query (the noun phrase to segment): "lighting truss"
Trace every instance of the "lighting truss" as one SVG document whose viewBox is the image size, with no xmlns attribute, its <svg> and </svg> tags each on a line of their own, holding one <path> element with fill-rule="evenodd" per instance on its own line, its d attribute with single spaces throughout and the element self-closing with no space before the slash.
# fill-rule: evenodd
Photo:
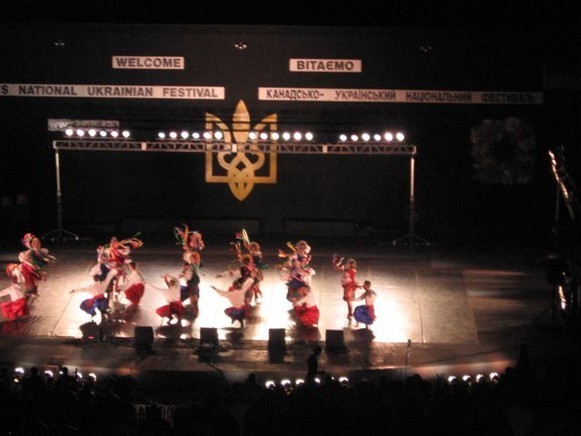
<svg viewBox="0 0 581 436">
<path fill-rule="evenodd" d="M 416 146 L 403 143 L 373 142 L 318 143 L 304 142 L 258 142 L 250 144 L 233 144 L 215 140 L 209 141 L 138 141 L 118 140 L 71 139 L 53 141 L 53 149 L 58 150 L 127 151 L 156 152 L 183 152 L 200 153 L 211 152 L 216 153 L 227 152 L 297 154 L 326 154 L 349 155 L 399 155 L 410 156 L 416 154 Z"/>
<path fill-rule="evenodd" d="M 202 153 L 210 152 L 215 153 L 266 153 L 289 154 L 331 155 L 373 155 L 410 156 L 410 162 L 409 233 L 392 241 L 393 245 L 407 245 L 411 247 L 418 245 L 431 245 L 428 241 L 415 234 L 415 160 L 417 152 L 416 146 L 400 142 L 376 141 L 329 143 L 318 143 L 295 141 L 284 142 L 258 141 L 242 144 L 235 144 L 217 140 L 182 141 L 178 140 L 143 141 L 100 139 L 75 139 L 53 140 L 54 145 L 57 182 L 57 229 L 50 231 L 44 236 L 59 240 L 70 239 L 79 240 L 77 235 L 62 228 L 62 197 L 60 175 L 60 161 L 59 152 L 69 150 L 147 152 Z"/>
</svg>

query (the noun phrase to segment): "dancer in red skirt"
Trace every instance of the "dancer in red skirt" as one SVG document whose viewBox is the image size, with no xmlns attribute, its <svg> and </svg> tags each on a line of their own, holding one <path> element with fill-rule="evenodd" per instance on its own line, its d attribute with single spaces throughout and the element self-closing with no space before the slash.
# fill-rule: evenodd
<svg viewBox="0 0 581 436">
<path fill-rule="evenodd" d="M 170 325 L 175 324 L 181 324 L 181 320 L 184 312 L 184 307 L 181 298 L 181 289 L 179 280 L 173 276 L 168 274 L 162 277 L 167 287 L 166 289 L 160 288 L 150 285 L 153 288 L 163 293 L 165 299 L 167 304 L 164 305 L 156 309 L 156 313 L 163 318 L 167 318 L 166 324 Z"/>
<path fill-rule="evenodd" d="M 47 275 L 45 268 L 47 265 L 56 261 L 55 257 L 50 255 L 48 249 L 42 247 L 41 240 L 31 233 L 26 233 L 22 239 L 23 245 L 28 249 L 19 253 L 19 258 L 20 264 L 19 269 L 24 278 L 23 288 L 22 289 L 28 300 L 33 296 L 38 296 L 38 283 L 47 279 Z"/>
<path fill-rule="evenodd" d="M 132 306 L 138 306 L 144 294 L 145 285 L 145 281 L 141 272 L 138 268 L 135 261 L 130 261 L 127 263 L 128 273 L 123 278 L 120 285 L 120 290 L 125 294 L 125 298 L 130 301 Z"/>
<path fill-rule="evenodd" d="M 301 297 L 295 301 L 294 306 L 296 317 L 303 326 L 309 328 L 316 328 L 318 325 L 320 313 L 316 301 L 314 293 L 311 288 L 307 286 L 304 286 L 298 289 Z"/>
<path fill-rule="evenodd" d="M 348 311 L 347 317 L 350 321 L 353 316 L 353 308 L 352 301 L 355 295 L 356 288 L 361 287 L 356 281 L 357 267 L 355 259 L 334 258 L 333 262 L 335 269 L 341 270 L 343 272 L 341 278 L 341 285 L 343 288 L 343 300 L 346 302 Z"/>
</svg>

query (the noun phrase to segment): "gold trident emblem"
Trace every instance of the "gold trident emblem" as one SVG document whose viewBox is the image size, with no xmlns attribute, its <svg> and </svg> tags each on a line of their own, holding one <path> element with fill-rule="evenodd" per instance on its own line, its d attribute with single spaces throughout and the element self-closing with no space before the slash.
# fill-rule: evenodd
<svg viewBox="0 0 581 436">
<path fill-rule="evenodd" d="M 269 152 L 269 172 L 265 175 L 258 175 L 257 172 L 263 168 L 266 162 L 265 153 L 260 151 L 258 144 L 260 132 L 277 130 L 277 114 L 271 114 L 264 118 L 250 130 L 250 116 L 244 102 L 240 100 L 236 106 L 233 116 L 232 130 L 218 117 L 206 112 L 206 129 L 211 131 L 218 129 L 222 131 L 226 151 L 215 152 L 211 151 L 206 151 L 206 183 L 228 183 L 233 194 L 239 201 L 243 201 L 250 193 L 256 183 L 276 183 L 277 174 L 276 167 L 276 144 L 271 142 Z M 216 155 L 218 166 L 225 170 L 225 174 L 214 174 L 214 164 L 213 155 Z M 253 138 L 249 137 L 251 130 L 258 135 Z"/>
</svg>

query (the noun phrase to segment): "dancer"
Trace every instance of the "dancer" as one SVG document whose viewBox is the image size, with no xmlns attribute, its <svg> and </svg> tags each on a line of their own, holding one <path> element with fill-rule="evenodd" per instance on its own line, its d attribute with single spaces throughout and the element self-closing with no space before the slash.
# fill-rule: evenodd
<svg viewBox="0 0 581 436">
<path fill-rule="evenodd" d="M 169 274 L 162 276 L 167 287 L 166 289 L 150 285 L 150 287 L 163 293 L 165 299 L 167 304 L 164 305 L 156 309 L 156 313 L 163 319 L 167 318 L 166 323 L 167 325 L 171 325 L 175 324 L 180 325 L 183 316 L 184 308 L 181 298 L 181 288 L 179 280 L 175 277 Z"/>
<path fill-rule="evenodd" d="M 259 244 L 250 242 L 247 232 L 243 228 L 241 232 L 236 234 L 236 242 L 231 242 L 232 249 L 236 257 L 236 263 L 240 268 L 229 267 L 228 271 L 217 275 L 218 278 L 223 277 L 226 273 L 231 277 L 236 277 L 239 285 L 241 286 L 247 278 L 252 278 L 252 283 L 245 296 L 246 304 L 251 307 L 253 299 L 257 305 L 261 302 L 262 293 L 259 288 L 260 277 L 263 277 L 256 264 L 255 259 L 261 262 L 261 256 Z M 250 247 L 254 244 L 254 254 Z M 244 253 L 243 246 L 248 252 Z"/>
<path fill-rule="evenodd" d="M 353 301 L 360 300 L 364 300 L 366 304 L 357 306 L 354 310 L 353 315 L 356 321 L 355 327 L 358 327 L 359 323 L 365 324 L 366 330 L 374 322 L 376 318 L 374 306 L 377 295 L 371 288 L 371 283 L 369 280 L 365 280 L 362 287 L 365 291 L 359 297 L 353 298 L 352 302 Z"/>
<path fill-rule="evenodd" d="M 15 263 L 7 264 L 6 271 L 11 280 L 11 284 L 0 292 L 0 321 L 11 321 L 28 316 L 29 314 L 29 309 L 26 297 L 22 289 L 22 285 L 24 282 L 24 277 L 19 269 L 19 265 Z"/>
<path fill-rule="evenodd" d="M 199 287 L 200 279 L 200 274 L 199 270 L 201 261 L 199 253 L 194 251 L 189 252 L 184 252 L 183 258 L 184 262 L 182 269 L 178 277 L 184 280 L 185 284 L 180 286 L 180 300 L 183 302 L 189 298 L 194 316 L 197 316 L 199 309 L 199 304 L 200 291 Z"/>
<path fill-rule="evenodd" d="M 98 265 L 100 265 L 100 281 L 108 275 L 109 270 L 114 270 L 116 273 L 112 282 L 112 294 L 110 299 L 110 303 L 115 303 L 119 301 L 120 284 L 126 274 L 127 263 L 131 261 L 130 256 L 133 250 L 143 247 L 143 242 L 136 236 L 119 241 L 117 237 L 113 236 L 110 240 L 109 244 L 97 247 L 98 259 Z"/>
<path fill-rule="evenodd" d="M 20 264 L 19 269 L 23 276 L 24 280 L 22 285 L 22 289 L 29 301 L 34 296 L 38 296 L 38 285 L 40 281 L 46 281 L 47 275 L 45 268 L 47 265 L 56 261 L 55 257 L 49 254 L 48 249 L 42 247 L 41 240 L 31 233 L 26 233 L 21 241 L 27 249 L 19 253 L 19 258 Z"/>
<path fill-rule="evenodd" d="M 311 328 L 316 328 L 318 325 L 320 313 L 316 301 L 315 296 L 312 290 L 309 286 L 302 286 L 299 290 L 300 297 L 294 302 L 294 306 L 296 317 L 304 327 Z"/>
<path fill-rule="evenodd" d="M 309 266 L 312 257 L 310 253 L 312 248 L 305 241 L 301 240 L 294 245 L 289 242 L 286 245 L 292 250 L 291 254 L 279 249 L 278 256 L 286 258 L 286 261 L 278 267 L 281 271 L 281 279 L 286 280 L 287 290 L 287 300 L 294 304 L 295 301 L 301 297 L 299 289 L 304 286 L 310 286 L 311 282 L 311 278 L 315 275 L 315 270 Z"/>
<path fill-rule="evenodd" d="M 144 294 L 145 284 L 144 278 L 135 261 L 131 261 L 127 262 L 128 274 L 124 275 L 120 284 L 120 291 L 124 293 L 127 300 L 131 303 L 131 307 L 137 307 L 139 304 Z"/>
<path fill-rule="evenodd" d="M 259 285 L 264 279 L 263 270 L 268 268 L 268 265 L 263 262 L 263 255 L 259 243 L 255 241 L 250 241 L 249 237 L 245 229 L 241 229 L 243 230 L 237 235 L 237 239 L 240 239 L 251 258 L 254 266 L 254 283 L 251 290 L 253 299 L 256 304 L 260 304 L 262 301 L 263 295 Z M 241 251 L 240 245 L 238 242 L 238 249 L 239 259 Z"/>
<path fill-rule="evenodd" d="M 193 252 L 200 254 L 200 267 L 201 265 L 201 253 L 205 246 L 202 235 L 199 231 L 191 231 L 188 225 L 184 224 L 183 223 L 182 227 L 174 227 L 174 235 L 176 238 L 178 243 L 186 253 Z"/>
<path fill-rule="evenodd" d="M 243 279 L 241 278 L 233 281 L 232 284 L 227 291 L 223 291 L 212 285 L 211 288 L 215 290 L 220 295 L 230 300 L 231 306 L 225 309 L 224 312 L 231 320 L 232 325 L 237 320 L 240 324 L 240 328 L 244 327 L 244 321 L 248 314 L 250 308 L 247 297 L 247 293 L 253 284 L 253 278 L 249 276 Z"/>
<path fill-rule="evenodd" d="M 356 283 L 357 265 L 355 259 L 351 258 L 347 259 L 334 257 L 333 262 L 334 268 L 342 271 L 341 284 L 343 288 L 343 300 L 346 302 L 348 311 L 347 318 L 351 320 L 353 316 L 353 305 L 352 301 L 354 297 L 356 289 L 361 286 Z"/>
<path fill-rule="evenodd" d="M 87 287 L 71 290 L 70 293 L 85 292 L 91 294 L 91 297 L 82 301 L 79 308 L 91 316 L 91 321 L 94 321 L 94 317 L 99 313 L 101 316 L 101 322 L 109 317 L 109 300 L 112 289 L 113 281 L 115 278 L 117 273 L 114 269 L 109 270 L 105 277 L 102 276 L 101 264 L 95 264 L 89 273 L 93 280 L 93 284 Z"/>
</svg>

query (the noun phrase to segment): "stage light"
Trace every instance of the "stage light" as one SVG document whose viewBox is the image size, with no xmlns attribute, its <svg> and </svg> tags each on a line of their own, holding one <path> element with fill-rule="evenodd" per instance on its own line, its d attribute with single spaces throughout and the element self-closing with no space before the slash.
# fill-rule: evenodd
<svg viewBox="0 0 581 436">
<path fill-rule="evenodd" d="M 130 137 L 130 131 L 126 130 L 123 130 L 122 132 L 122 136 L 127 139 L 128 138 Z"/>
<path fill-rule="evenodd" d="M 498 382 L 500 380 L 499 376 L 497 372 L 491 372 L 489 376 L 490 381 L 494 382 Z"/>
<path fill-rule="evenodd" d="M 203 136 L 204 139 L 209 140 L 213 137 L 212 136 L 211 132 L 207 131 L 204 131 Z"/>
<path fill-rule="evenodd" d="M 91 137 L 95 137 L 97 133 L 95 129 L 90 129 L 88 132 L 89 136 Z"/>
<path fill-rule="evenodd" d="M 78 371 L 77 370 L 75 374 L 77 378 L 82 379 L 83 377 L 82 373 Z"/>
<path fill-rule="evenodd" d="M 165 132 L 158 132 L 158 139 L 165 139 L 166 137 L 166 136 Z"/>
<path fill-rule="evenodd" d="M 88 373 L 90 374 L 87 376 L 95 381 L 97 381 L 97 375 L 95 373 L 91 372 L 92 373 Z"/>
<path fill-rule="evenodd" d="M 291 381 L 288 379 L 284 379 L 282 380 L 281 380 L 280 384 L 283 386 L 291 385 Z"/>
<path fill-rule="evenodd" d="M 319 377 L 315 377 L 314 380 L 315 383 L 320 384 L 321 382 L 320 378 Z"/>
<path fill-rule="evenodd" d="M 105 130 L 101 130 L 99 133 L 100 136 L 104 138 L 105 137 L 107 136 L 107 132 Z"/>
<path fill-rule="evenodd" d="M 223 138 L 223 132 L 221 131 L 216 131 L 214 134 L 214 138 L 217 140 L 222 140 Z"/>
<path fill-rule="evenodd" d="M 384 139 L 389 142 L 391 142 L 393 139 L 393 134 L 389 132 L 386 132 L 384 135 Z"/>
<path fill-rule="evenodd" d="M 396 133 L 396 138 L 399 142 L 403 142 L 405 138 L 404 134 L 400 132 Z"/>
<path fill-rule="evenodd" d="M 249 131 L 248 137 L 249 139 L 254 140 L 258 137 L 257 136 L 256 132 L 252 131 L 250 133 Z"/>
<path fill-rule="evenodd" d="M 347 140 L 347 135 L 343 134 L 340 134 L 339 137 L 339 141 L 344 142 L 348 141 Z"/>
<path fill-rule="evenodd" d="M 304 383 L 304 380 L 299 378 L 295 380 L 295 385 L 299 386 L 300 385 Z"/>
<path fill-rule="evenodd" d="M 53 371 L 49 370 L 45 370 L 44 373 L 44 375 L 50 377 L 50 378 L 54 377 L 54 375 Z"/>
<path fill-rule="evenodd" d="M 292 135 L 288 132 L 284 132 L 282 135 L 283 140 L 287 141 L 290 140 L 291 136 Z"/>
<path fill-rule="evenodd" d="M 342 383 L 348 383 L 349 381 L 349 380 L 346 376 L 342 376 L 339 378 L 339 382 Z"/>
<path fill-rule="evenodd" d="M 271 380 L 269 380 L 265 382 L 265 387 L 268 389 L 274 388 L 275 386 L 275 382 Z"/>
<path fill-rule="evenodd" d="M 374 140 L 378 142 L 381 141 L 382 138 L 380 134 L 374 134 Z"/>
<path fill-rule="evenodd" d="M 182 131 L 180 135 L 183 140 L 184 138 L 184 140 L 188 139 L 189 135 L 190 134 L 186 131 Z"/>
<path fill-rule="evenodd" d="M 485 381 L 485 378 L 483 374 L 477 374 L 475 380 L 479 383 Z"/>
<path fill-rule="evenodd" d="M 364 133 L 361 135 L 361 139 L 366 142 L 370 140 L 370 135 L 368 133 Z"/>
<path fill-rule="evenodd" d="M 110 134 L 113 138 L 117 138 L 119 136 L 119 132 L 115 130 L 114 130 L 110 132 Z"/>
<path fill-rule="evenodd" d="M 299 132 L 295 132 L 293 135 L 293 139 L 296 141 L 300 141 L 302 138 L 302 134 Z"/>
<path fill-rule="evenodd" d="M 14 369 L 14 373 L 21 376 L 24 375 L 24 371 L 25 372 L 23 368 L 21 367 L 17 367 Z"/>
<path fill-rule="evenodd" d="M 314 139 L 314 137 L 313 133 L 309 132 L 308 131 L 305 135 L 305 139 L 308 141 L 310 141 Z"/>
<path fill-rule="evenodd" d="M 469 383 L 473 380 L 472 379 L 470 375 L 464 375 L 462 378 L 463 381 L 467 383 Z"/>
<path fill-rule="evenodd" d="M 271 135 L 271 139 L 275 141 L 278 141 L 280 137 L 280 134 L 277 132 L 272 132 Z"/>
<path fill-rule="evenodd" d="M 265 141 L 266 140 L 268 139 L 268 134 L 265 132 L 261 132 L 259 136 L 261 140 Z"/>
<path fill-rule="evenodd" d="M 169 137 L 172 139 L 176 139 L 178 135 L 177 136 L 177 132 L 173 131 L 172 131 L 170 132 L 169 133 Z"/>
<path fill-rule="evenodd" d="M 451 384 L 454 383 L 456 381 L 456 377 L 454 375 L 450 375 L 447 380 L 449 381 L 447 382 Z"/>
<path fill-rule="evenodd" d="M 353 134 L 350 136 L 350 140 L 353 142 L 357 142 L 359 139 L 358 135 Z"/>
<path fill-rule="evenodd" d="M 192 132 L 192 134 L 191 135 L 193 139 L 198 139 L 200 138 L 200 134 L 197 132 Z"/>
<path fill-rule="evenodd" d="M 77 129 L 76 132 L 77 136 L 82 137 L 83 137 L 85 133 L 84 130 L 80 129 Z"/>
<path fill-rule="evenodd" d="M 65 130 L 65 135 L 70 137 L 71 136 L 74 134 L 74 130 L 71 128 L 69 128 Z"/>
</svg>

